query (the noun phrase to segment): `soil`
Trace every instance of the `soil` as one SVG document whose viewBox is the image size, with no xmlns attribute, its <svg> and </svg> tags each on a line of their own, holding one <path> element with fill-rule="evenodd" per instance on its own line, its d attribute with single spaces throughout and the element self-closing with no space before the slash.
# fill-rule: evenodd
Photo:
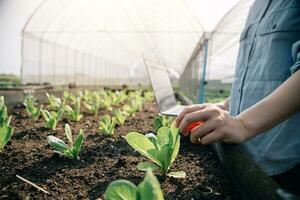
<svg viewBox="0 0 300 200">
<path fill-rule="evenodd" d="M 110 182 L 117 179 L 125 179 L 137 184 L 143 179 L 144 173 L 136 169 L 137 164 L 145 159 L 131 148 L 122 137 L 132 130 L 144 133 L 153 131 L 153 120 L 158 112 L 157 107 L 153 102 L 145 103 L 144 109 L 133 117 L 129 117 L 124 126 L 117 127 L 113 137 L 107 137 L 99 133 L 98 125 L 100 117 L 108 111 L 102 111 L 96 116 L 85 113 L 83 119 L 79 122 L 72 122 L 65 120 L 59 122 L 55 131 L 45 129 L 42 118 L 36 121 L 28 117 L 24 108 L 20 105 L 9 108 L 9 113 L 13 115 L 11 124 L 14 128 L 14 134 L 11 140 L 0 155 L 0 199 L 103 199 L 104 191 Z M 185 179 L 165 178 L 156 173 L 167 200 L 186 199 L 205 199 L 209 200 L 218 199 L 240 199 L 238 193 L 216 157 L 208 146 L 192 145 L 187 138 L 182 138 L 179 154 L 172 167 L 173 171 L 184 171 L 188 174 Z M 69 123 L 74 135 L 78 134 L 80 128 L 84 129 L 85 138 L 80 155 L 79 161 L 69 159 L 54 153 L 52 148 L 47 144 L 46 137 L 51 134 L 66 141 L 64 130 L 64 123 Z M 47 190 L 51 194 L 46 194 L 40 191 L 16 178 L 16 174 L 23 177 Z M 211 187 L 212 193 L 204 192 Z"/>
</svg>

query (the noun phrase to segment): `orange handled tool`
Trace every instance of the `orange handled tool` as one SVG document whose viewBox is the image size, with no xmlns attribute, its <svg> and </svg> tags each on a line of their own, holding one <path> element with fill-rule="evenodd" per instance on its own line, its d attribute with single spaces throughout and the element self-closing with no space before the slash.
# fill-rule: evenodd
<svg viewBox="0 0 300 200">
<path fill-rule="evenodd" d="M 189 134 L 190 134 L 190 133 L 193 129 L 198 127 L 204 124 L 204 122 L 200 121 L 199 122 L 195 122 L 191 123 L 187 126 L 187 130 L 186 133 L 188 134 L 182 134 L 186 136 Z"/>
</svg>

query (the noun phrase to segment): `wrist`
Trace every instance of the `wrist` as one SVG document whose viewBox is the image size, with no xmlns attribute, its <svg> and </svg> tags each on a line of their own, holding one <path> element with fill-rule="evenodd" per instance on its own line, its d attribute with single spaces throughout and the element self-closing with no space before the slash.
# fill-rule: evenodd
<svg viewBox="0 0 300 200">
<path fill-rule="evenodd" d="M 246 141 L 250 139 L 256 135 L 252 128 L 251 128 L 247 122 L 247 120 L 245 120 L 241 115 L 240 117 L 239 115 L 235 117 L 239 122 L 242 128 L 242 132 L 244 136 L 244 141 Z"/>
</svg>

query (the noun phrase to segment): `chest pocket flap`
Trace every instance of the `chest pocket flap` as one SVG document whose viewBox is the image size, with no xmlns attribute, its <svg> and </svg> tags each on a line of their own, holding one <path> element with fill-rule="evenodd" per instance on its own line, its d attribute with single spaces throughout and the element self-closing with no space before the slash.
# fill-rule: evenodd
<svg viewBox="0 0 300 200">
<path fill-rule="evenodd" d="M 258 34 L 260 35 L 264 35 L 272 33 L 281 32 L 300 32 L 300 8 L 298 7 L 296 8 L 290 8 L 270 13 L 269 15 L 266 15 L 260 23 L 258 27 Z"/>
</svg>

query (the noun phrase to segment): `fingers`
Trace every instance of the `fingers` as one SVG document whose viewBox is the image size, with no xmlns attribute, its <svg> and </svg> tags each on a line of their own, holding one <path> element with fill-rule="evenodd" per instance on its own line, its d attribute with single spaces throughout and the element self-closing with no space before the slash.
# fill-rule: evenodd
<svg viewBox="0 0 300 200">
<path fill-rule="evenodd" d="M 215 130 L 217 125 L 213 120 L 209 120 L 202 124 L 202 125 L 195 128 L 191 131 L 190 138 L 191 142 L 195 144 L 199 144 L 200 139 L 211 132 Z"/>
<path fill-rule="evenodd" d="M 224 135 L 220 132 L 214 131 L 201 138 L 200 142 L 202 145 L 206 145 L 214 143 L 223 139 L 224 137 Z"/>
<path fill-rule="evenodd" d="M 191 113 L 186 114 L 183 118 L 179 126 L 179 130 L 185 135 L 187 135 L 189 134 L 187 128 L 190 123 L 202 121 L 203 122 L 209 119 L 211 114 L 210 113 L 203 110 L 199 110 Z"/>
<path fill-rule="evenodd" d="M 199 105 L 194 105 L 188 106 L 177 116 L 175 120 L 176 121 L 176 125 L 178 128 L 180 124 L 186 114 L 197 111 L 197 110 L 201 110 L 205 108 L 206 106 L 203 104 Z"/>
</svg>

